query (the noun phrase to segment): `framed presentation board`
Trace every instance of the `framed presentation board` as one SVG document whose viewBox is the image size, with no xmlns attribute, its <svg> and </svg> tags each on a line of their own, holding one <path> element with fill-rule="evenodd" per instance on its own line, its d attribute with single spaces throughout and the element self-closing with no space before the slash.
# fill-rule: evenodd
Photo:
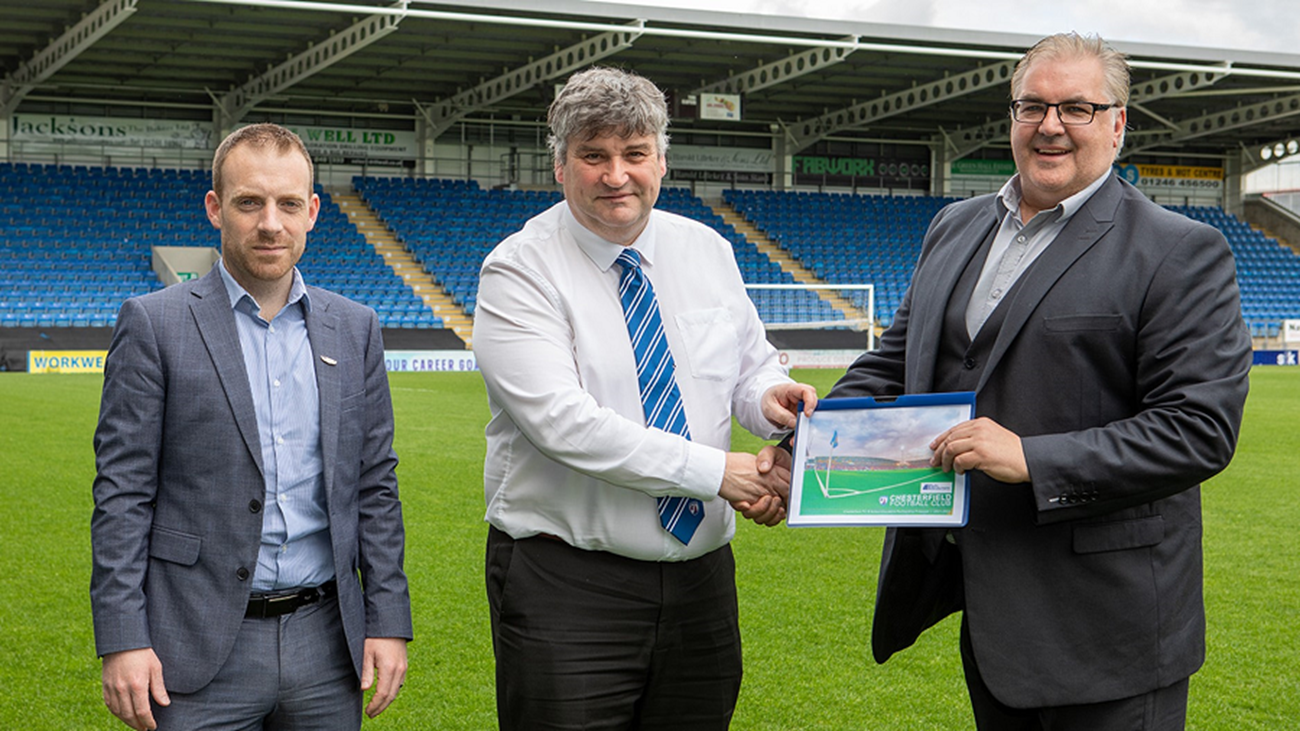
<svg viewBox="0 0 1300 731">
<path fill-rule="evenodd" d="M 822 399 L 811 417 L 800 414 L 793 444 L 792 484 L 787 509 L 787 523 L 792 526 L 831 526 L 852 525 L 875 526 L 956 527 L 966 524 L 968 505 L 968 486 L 966 475 L 931 466 L 930 442 L 947 429 L 974 417 L 975 401 L 974 392 L 908 395 L 889 400 L 868 398 Z"/>
</svg>

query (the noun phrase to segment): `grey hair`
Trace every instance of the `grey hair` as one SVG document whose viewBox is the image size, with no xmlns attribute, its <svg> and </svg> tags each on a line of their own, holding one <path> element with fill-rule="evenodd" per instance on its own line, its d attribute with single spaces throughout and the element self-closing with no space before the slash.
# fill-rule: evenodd
<svg viewBox="0 0 1300 731">
<path fill-rule="evenodd" d="M 576 139 L 586 141 L 605 134 L 614 134 L 624 138 L 641 135 L 656 136 L 658 154 L 662 158 L 668 150 L 669 138 L 667 131 L 669 118 L 664 93 L 649 80 L 634 73 L 607 67 L 594 67 L 572 75 L 549 108 L 548 123 L 551 131 L 547 140 L 555 165 L 562 165 L 566 158 L 569 142 Z"/>
<path fill-rule="evenodd" d="M 1017 64 L 1011 80 L 1011 94 L 1013 99 L 1019 97 L 1025 75 L 1031 65 L 1043 59 L 1054 60 L 1084 58 L 1095 58 L 1102 63 L 1105 82 L 1105 91 L 1109 98 L 1105 102 L 1120 107 L 1126 107 L 1129 100 L 1131 79 L 1130 69 L 1125 56 L 1096 35 L 1082 36 L 1075 32 L 1052 35 L 1042 39 L 1027 51 Z"/>
</svg>

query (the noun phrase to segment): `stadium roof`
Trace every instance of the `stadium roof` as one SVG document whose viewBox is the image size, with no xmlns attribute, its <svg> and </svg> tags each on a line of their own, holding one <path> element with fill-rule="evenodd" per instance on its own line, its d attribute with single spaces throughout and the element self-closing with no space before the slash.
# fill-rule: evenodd
<svg viewBox="0 0 1300 731">
<path fill-rule="evenodd" d="M 421 118 L 440 131 L 466 120 L 541 121 L 556 85 L 576 69 L 595 63 L 633 68 L 668 90 L 674 103 L 674 132 L 786 134 L 794 152 L 823 139 L 943 143 L 955 158 L 1005 140 L 1010 65 L 1036 36 L 554 0 L 544 4 L 519 0 L 470 0 L 454 4 L 425 0 L 47 0 L 36 3 L 0 0 L 0 118 L 10 114 L 62 114 L 209 119 L 217 108 L 227 123 L 253 119 L 331 124 L 343 116 L 401 128 Z M 1289 138 L 1300 124 L 1300 55 L 1112 41 L 1132 59 L 1135 81 L 1126 154 L 1137 160 L 1169 153 L 1185 158 L 1249 151 Z M 691 102 L 713 91 L 742 95 L 742 122 L 697 120 Z"/>
</svg>

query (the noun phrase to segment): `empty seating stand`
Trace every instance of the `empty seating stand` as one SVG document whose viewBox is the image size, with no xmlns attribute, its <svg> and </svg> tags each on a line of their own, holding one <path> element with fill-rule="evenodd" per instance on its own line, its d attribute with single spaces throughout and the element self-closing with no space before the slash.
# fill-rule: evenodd
<svg viewBox="0 0 1300 731">
<path fill-rule="evenodd" d="M 113 324 L 122 300 L 162 287 L 151 269 L 151 245 L 196 245 L 196 236 L 214 246 L 216 236 L 204 213 L 202 201 L 208 183 L 187 171 L 0 163 L 0 327 L 105 327 Z"/>
<path fill-rule="evenodd" d="M 151 268 L 153 245 L 219 247 L 220 236 L 207 219 L 203 199 L 211 184 L 208 171 L 0 163 L 0 327 L 107 327 L 113 325 L 123 300 L 163 287 Z M 308 283 L 330 288 L 377 309 L 385 327 L 442 328 L 442 323 L 384 263 L 323 191 L 322 208 L 300 267 Z"/>
<path fill-rule="evenodd" d="M 162 288 L 150 265 L 152 245 L 219 247 L 219 233 L 208 223 L 202 201 L 211 181 L 206 171 L 0 163 L 0 327 L 109 327 L 124 299 Z M 877 319 L 887 326 L 906 289 L 928 222 L 952 198 L 729 190 L 723 196 L 728 203 L 826 283 L 875 285 Z M 483 190 L 476 182 L 429 179 L 356 177 L 353 185 L 423 266 L 471 316 L 475 308 L 479 267 L 489 250 L 529 219 L 562 199 L 560 191 Z M 329 197 L 321 191 L 322 209 L 300 265 L 306 279 L 374 308 L 387 328 L 441 328 L 444 324 L 382 260 Z M 1300 318 L 1300 257 L 1219 208 L 1174 206 L 1173 210 L 1223 230 L 1236 258 L 1244 316 L 1254 337 L 1277 337 L 1284 319 Z M 663 188 L 657 206 L 705 223 L 730 242 L 746 283 L 790 283 L 794 280 L 685 188 Z M 844 317 L 809 291 L 750 290 L 760 316 L 769 324 L 838 320 Z"/>
<path fill-rule="evenodd" d="M 478 274 L 483 260 L 496 244 L 521 228 L 526 221 L 562 200 L 561 191 L 482 190 L 475 181 L 358 177 L 353 180 L 354 187 L 412 254 L 460 306 L 472 315 L 476 304 Z M 656 207 L 694 219 L 711 227 L 731 243 L 744 280 L 751 283 L 791 283 L 795 281 L 689 191 L 678 188 L 664 188 Z M 765 322 L 843 318 L 810 292 L 775 293 L 755 291 L 750 292 Z M 816 313 L 782 304 L 811 297 Z"/>
<path fill-rule="evenodd" d="M 1241 290 L 1243 316 L 1254 338 L 1275 338 L 1279 336 L 1283 320 L 1300 318 L 1300 257 L 1277 241 L 1251 228 L 1243 221 L 1217 207 L 1197 206 L 1169 206 L 1170 209 L 1218 228 L 1228 241 L 1236 262 L 1238 283 Z"/>
<path fill-rule="evenodd" d="M 733 190 L 724 192 L 724 199 L 755 226 L 824 282 L 836 284 L 874 284 L 876 318 L 881 324 L 889 325 L 907 287 L 929 221 L 939 209 L 957 199 L 953 198 Z M 865 307 L 866 293 L 843 292 L 860 306 Z"/>
</svg>

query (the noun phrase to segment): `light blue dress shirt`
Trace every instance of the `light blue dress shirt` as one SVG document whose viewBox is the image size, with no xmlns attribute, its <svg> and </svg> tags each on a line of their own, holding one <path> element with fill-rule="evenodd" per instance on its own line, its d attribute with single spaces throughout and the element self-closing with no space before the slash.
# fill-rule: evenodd
<svg viewBox="0 0 1300 731">
<path fill-rule="evenodd" d="M 997 200 L 1003 211 L 1001 223 L 968 304 L 966 319 L 968 336 L 973 339 L 991 314 L 1018 279 L 1055 240 L 1075 213 L 1079 211 L 1112 173 L 1109 167 L 1106 172 L 1081 191 L 1065 199 L 1053 208 L 1041 211 L 1027 223 L 1021 220 L 1020 206 L 1022 195 L 1019 173 L 1012 177 L 999 191 Z"/>
<path fill-rule="evenodd" d="M 295 268 L 288 302 L 269 323 L 260 316 L 261 306 L 229 273 L 222 262 L 217 262 L 232 306 L 257 418 L 265 481 L 262 538 L 251 590 L 258 592 L 320 585 L 334 577 L 328 514 L 323 477 L 318 394 L 313 357 L 305 321 L 312 306 L 299 271 Z"/>
</svg>

